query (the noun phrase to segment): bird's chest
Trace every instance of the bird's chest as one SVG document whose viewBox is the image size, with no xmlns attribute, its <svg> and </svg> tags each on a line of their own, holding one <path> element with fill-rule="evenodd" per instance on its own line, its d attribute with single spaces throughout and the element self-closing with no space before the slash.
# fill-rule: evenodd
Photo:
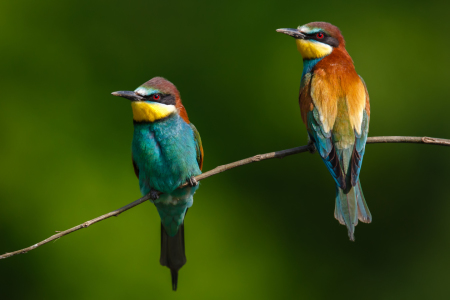
<svg viewBox="0 0 450 300">
<path fill-rule="evenodd" d="M 139 170 L 139 181 L 142 194 L 146 194 L 153 188 L 161 192 L 170 193 L 192 176 L 200 174 L 196 157 L 196 151 L 193 133 L 189 125 L 184 122 L 181 118 L 175 116 L 163 121 L 151 123 L 141 123 L 135 124 L 132 146 L 133 159 Z"/>
<path fill-rule="evenodd" d="M 364 87 L 358 75 L 354 72 L 346 72 L 346 69 L 331 67 L 327 69 L 320 68 L 315 70 L 311 75 L 304 77 L 304 86 L 309 85 L 305 89 L 309 95 L 310 105 L 305 105 L 301 106 L 302 110 L 312 110 L 315 106 L 319 113 L 323 128 L 327 133 L 331 130 L 344 134 L 351 133 L 353 134 L 353 130 L 360 132 L 363 111 L 365 106 L 365 94 Z"/>
</svg>

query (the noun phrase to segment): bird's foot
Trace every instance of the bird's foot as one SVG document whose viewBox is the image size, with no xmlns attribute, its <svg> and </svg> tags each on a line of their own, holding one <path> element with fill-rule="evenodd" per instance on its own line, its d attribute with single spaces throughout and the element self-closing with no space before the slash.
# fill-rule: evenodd
<svg viewBox="0 0 450 300">
<path fill-rule="evenodd" d="M 152 188 L 150 191 L 150 199 L 154 201 L 158 199 L 159 199 L 159 192 L 156 190 Z"/>
<path fill-rule="evenodd" d="M 188 181 L 190 186 L 193 187 L 198 185 L 199 184 L 197 180 L 196 180 L 194 176 L 190 177 Z"/>
<path fill-rule="evenodd" d="M 308 149 L 308 151 L 312 154 L 314 154 L 317 150 L 316 146 L 315 146 L 313 141 L 311 140 L 309 140 L 307 145 Z"/>
</svg>

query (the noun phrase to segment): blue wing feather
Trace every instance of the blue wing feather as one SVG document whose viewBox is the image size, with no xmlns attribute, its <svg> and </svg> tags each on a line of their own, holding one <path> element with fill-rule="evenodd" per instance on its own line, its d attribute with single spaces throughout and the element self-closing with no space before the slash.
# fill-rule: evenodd
<svg viewBox="0 0 450 300">
<path fill-rule="evenodd" d="M 319 113 L 316 107 L 313 110 L 309 112 L 307 116 L 308 126 L 308 131 L 310 138 L 314 143 L 317 149 L 327 168 L 338 186 L 344 189 L 345 187 L 345 180 L 334 145 L 333 146 L 331 131 L 327 132 L 323 129 L 323 125 L 320 119 Z"/>
</svg>

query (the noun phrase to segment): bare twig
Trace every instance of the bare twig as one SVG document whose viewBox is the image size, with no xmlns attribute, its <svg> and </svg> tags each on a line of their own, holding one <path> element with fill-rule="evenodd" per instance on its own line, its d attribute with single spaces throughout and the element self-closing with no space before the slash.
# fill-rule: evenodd
<svg viewBox="0 0 450 300">
<path fill-rule="evenodd" d="M 6 253 L 0 256 L 0 260 L 6 258 L 19 254 L 23 254 L 49 242 L 60 238 L 61 237 L 84 228 L 86 228 L 93 224 L 114 216 L 117 216 L 123 212 L 128 210 L 150 199 L 150 194 L 148 194 L 143 197 L 129 204 L 111 212 L 88 221 L 64 231 L 62 231 L 38 243 L 26 248 L 12 252 Z M 217 167 L 194 178 L 199 181 L 230 169 L 255 162 L 275 158 L 280 158 L 313 150 L 310 145 L 307 145 L 294 148 L 258 155 L 228 164 Z M 371 137 L 367 139 L 367 143 L 414 143 L 450 146 L 450 140 L 426 137 L 386 136 L 388 137 Z M 186 187 L 189 183 L 187 182 L 182 185 L 178 188 Z"/>
</svg>

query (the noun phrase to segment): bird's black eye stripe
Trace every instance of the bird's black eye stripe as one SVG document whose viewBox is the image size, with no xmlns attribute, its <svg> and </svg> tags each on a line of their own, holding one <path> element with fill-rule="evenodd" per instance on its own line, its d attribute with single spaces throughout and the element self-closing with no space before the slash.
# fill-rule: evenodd
<svg viewBox="0 0 450 300">
<path fill-rule="evenodd" d="M 155 101 L 160 102 L 166 95 L 159 93 L 155 93 L 157 94 L 153 94 L 146 96 L 144 96 L 145 99 L 151 101 Z"/>
<path fill-rule="evenodd" d="M 329 37 L 331 37 L 328 34 L 322 31 L 318 32 L 310 34 L 305 34 L 308 40 L 309 39 L 313 39 L 318 40 L 317 35 L 318 33 L 322 33 L 323 34 L 323 38 L 322 39 Z"/>
<path fill-rule="evenodd" d="M 305 34 L 306 37 L 304 38 L 307 40 L 315 40 L 325 44 L 327 44 L 333 47 L 337 47 L 339 46 L 339 42 L 336 38 L 332 37 L 328 34 L 323 31 L 318 31 L 320 32 L 317 32 L 309 34 Z M 318 34 L 321 33 L 324 35 L 320 38 L 318 36 Z"/>
<path fill-rule="evenodd" d="M 160 93 L 156 94 L 152 94 L 148 96 L 144 96 L 145 100 L 149 101 L 156 102 L 168 105 L 175 105 L 176 101 L 176 100 L 174 96 L 170 94 L 165 94 Z"/>
</svg>

